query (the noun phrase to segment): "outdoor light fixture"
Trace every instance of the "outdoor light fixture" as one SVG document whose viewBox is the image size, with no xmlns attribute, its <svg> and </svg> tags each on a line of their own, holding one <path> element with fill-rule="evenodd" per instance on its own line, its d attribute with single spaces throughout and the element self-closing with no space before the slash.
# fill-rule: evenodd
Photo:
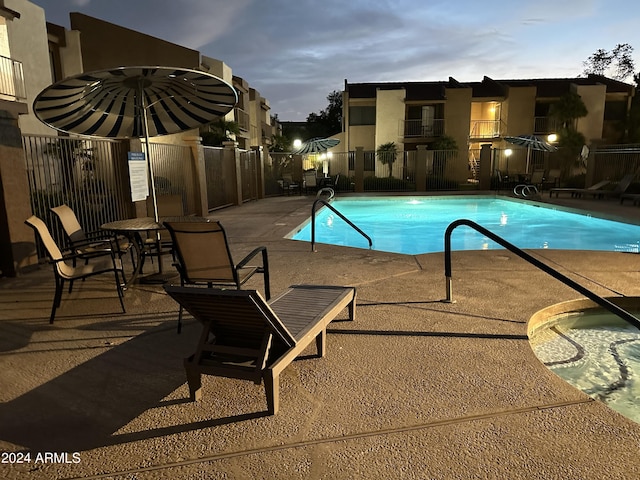
<svg viewBox="0 0 640 480">
<path fill-rule="evenodd" d="M 558 137 L 557 134 L 553 133 L 548 135 L 547 139 L 549 143 L 553 143 L 557 141 Z"/>
<path fill-rule="evenodd" d="M 295 139 L 293 142 L 293 145 L 294 149 L 297 149 L 301 147 L 302 143 L 303 142 L 299 139 Z"/>
<path fill-rule="evenodd" d="M 508 157 L 511 156 L 512 152 L 512 151 L 513 150 L 508 148 L 504 150 L 504 155 Z"/>
</svg>

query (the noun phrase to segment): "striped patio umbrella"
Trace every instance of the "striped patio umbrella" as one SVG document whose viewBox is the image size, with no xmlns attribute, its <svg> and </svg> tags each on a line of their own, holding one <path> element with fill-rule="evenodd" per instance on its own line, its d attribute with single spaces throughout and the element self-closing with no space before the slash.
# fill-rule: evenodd
<svg viewBox="0 0 640 480">
<path fill-rule="evenodd" d="M 337 139 L 327 138 L 314 138 L 305 142 L 297 149 L 292 152 L 294 154 L 298 154 L 319 153 L 326 152 L 330 148 L 336 146 L 341 142 Z"/>
<path fill-rule="evenodd" d="M 515 145 L 522 146 L 527 148 L 526 169 L 527 173 L 529 169 L 530 159 L 530 151 L 533 150 L 549 152 L 553 152 L 557 150 L 557 147 L 545 141 L 534 135 L 522 135 L 518 136 L 504 136 L 505 141 Z"/>
<path fill-rule="evenodd" d="M 44 89 L 34 100 L 34 113 L 43 123 L 57 130 L 80 135 L 113 138 L 145 138 L 146 152 L 149 152 L 149 137 L 177 133 L 199 127 L 227 114 L 237 103 L 237 94 L 232 86 L 218 77 L 205 72 L 182 68 L 154 66 L 134 66 L 109 69 L 81 74 L 67 78 Z M 152 167 L 147 154 L 147 163 L 149 171 L 155 216 L 157 221 L 157 208 Z"/>
</svg>

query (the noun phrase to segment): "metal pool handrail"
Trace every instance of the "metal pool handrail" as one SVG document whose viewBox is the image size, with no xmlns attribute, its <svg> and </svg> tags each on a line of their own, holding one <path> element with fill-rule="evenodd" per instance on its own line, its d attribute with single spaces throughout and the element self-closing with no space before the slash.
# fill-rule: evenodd
<svg viewBox="0 0 640 480">
<path fill-rule="evenodd" d="M 468 219 L 460 219 L 453 222 L 446 228 L 444 240 L 445 252 L 446 302 L 452 302 L 452 286 L 451 281 L 452 277 L 451 256 L 451 235 L 454 229 L 459 226 L 464 225 L 471 227 L 538 268 L 542 270 L 561 282 L 577 291 L 602 307 L 613 313 L 639 329 L 640 329 L 640 320 L 630 313 L 606 299 L 601 297 L 590 290 L 577 283 L 568 277 L 533 257 L 519 248 L 478 224 Z"/>
<path fill-rule="evenodd" d="M 317 204 L 322 203 L 336 214 L 359 233 L 366 238 L 369 244 L 369 248 L 372 249 L 372 242 L 371 238 L 345 216 L 333 207 L 330 203 L 323 199 L 318 199 L 313 202 L 311 213 L 311 244 L 312 252 L 316 252 L 315 247 L 315 216 L 316 208 Z"/>
</svg>

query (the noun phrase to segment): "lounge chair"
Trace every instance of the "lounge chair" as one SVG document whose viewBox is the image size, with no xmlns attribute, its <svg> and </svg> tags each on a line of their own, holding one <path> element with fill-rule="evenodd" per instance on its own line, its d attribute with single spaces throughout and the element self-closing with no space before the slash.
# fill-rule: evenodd
<svg viewBox="0 0 640 480">
<path fill-rule="evenodd" d="M 629 187 L 635 177 L 635 173 L 631 174 L 628 174 L 618 181 L 614 189 L 608 190 L 603 189 L 598 191 L 586 191 L 582 193 L 586 194 L 591 194 L 595 198 L 619 198 L 623 194 L 624 194 Z"/>
<path fill-rule="evenodd" d="M 114 251 L 120 256 L 127 251 L 131 250 L 132 244 L 127 238 L 122 236 L 115 238 L 104 230 L 91 232 L 86 232 L 80 224 L 74 211 L 67 204 L 63 204 L 50 209 L 58 218 L 65 232 L 68 242 L 70 250 L 77 254 L 78 258 L 84 259 L 86 264 L 89 259 L 109 255 L 111 251 Z"/>
<path fill-rule="evenodd" d="M 347 306 L 349 310 L 349 319 L 354 321 L 356 306 L 356 290 L 351 287 L 327 286 L 293 286 L 277 297 L 267 303 L 258 291 L 252 290 L 225 290 L 191 287 L 165 286 L 166 292 L 203 324 L 202 332 L 195 353 L 184 361 L 191 401 L 197 401 L 201 395 L 201 374 L 251 380 L 258 385 L 264 381 L 268 411 L 271 415 L 277 413 L 279 408 L 279 374 L 315 340 L 318 357 L 324 357 L 326 348 L 326 327 Z"/>
<path fill-rule="evenodd" d="M 620 196 L 620 204 L 624 204 L 625 199 L 626 200 L 632 200 L 632 202 L 634 206 L 639 204 L 640 202 L 640 193 L 625 193 L 621 195 Z"/>
<path fill-rule="evenodd" d="M 77 258 L 78 254 L 64 256 L 57 245 L 45 223 L 39 217 L 32 216 L 24 222 L 35 230 L 50 257 L 54 272 L 56 288 L 49 323 L 54 323 L 55 313 L 60 304 L 64 282 L 69 280 L 69 293 L 71 293 L 74 281 L 105 273 L 114 273 L 116 286 L 120 304 L 124 313 L 123 291 L 120 278 L 124 283 L 124 278 L 121 260 L 111 251 L 109 257 L 99 261 L 95 261 L 79 266 L 67 263 Z"/>
<path fill-rule="evenodd" d="M 610 180 L 603 180 L 587 188 L 550 188 L 549 193 L 550 199 L 555 192 L 557 199 L 559 194 L 560 193 L 570 193 L 572 197 L 581 197 L 583 193 L 588 193 L 597 192 L 601 191 L 603 187 L 610 183 Z"/>
<path fill-rule="evenodd" d="M 187 284 L 226 287 L 232 286 L 240 289 L 255 273 L 264 274 L 264 291 L 266 299 L 270 299 L 270 287 L 267 249 L 263 246 L 257 247 L 247 255 L 236 265 L 233 260 L 225 231 L 220 222 L 165 222 L 164 224 L 170 234 L 174 247 L 176 259 L 175 265 L 180 275 L 181 285 Z M 250 261 L 260 253 L 262 256 L 261 265 L 249 265 Z M 182 320 L 182 306 L 178 316 L 178 334 L 181 330 Z"/>
</svg>

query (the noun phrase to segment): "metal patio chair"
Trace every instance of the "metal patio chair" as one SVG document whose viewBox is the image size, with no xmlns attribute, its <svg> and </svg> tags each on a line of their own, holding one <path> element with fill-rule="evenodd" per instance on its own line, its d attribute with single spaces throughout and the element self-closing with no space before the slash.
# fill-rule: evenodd
<svg viewBox="0 0 640 480">
<path fill-rule="evenodd" d="M 74 281 L 105 273 L 114 273 L 116 287 L 122 311 L 126 312 L 123 300 L 123 292 L 122 285 L 124 278 L 121 259 L 111 250 L 108 257 L 104 256 L 100 261 L 93 261 L 87 264 L 77 266 L 73 264 L 74 259 L 79 258 L 79 254 L 63 255 L 45 223 L 39 217 L 32 216 L 24 222 L 29 226 L 34 229 L 48 253 L 53 267 L 55 279 L 55 293 L 49 323 L 54 323 L 55 313 L 61 302 L 62 292 L 65 280 L 69 282 L 69 293 L 71 293 Z"/>
<path fill-rule="evenodd" d="M 164 224 L 171 236 L 176 256 L 175 266 L 180 274 L 181 284 L 202 285 L 209 287 L 221 287 L 230 286 L 239 289 L 255 274 L 264 274 L 264 291 L 266 299 L 270 299 L 270 289 L 268 259 L 266 246 L 257 247 L 236 264 L 234 263 L 225 231 L 219 221 L 211 222 L 165 222 Z M 260 253 L 262 257 L 260 265 L 249 265 L 250 261 Z M 179 310 L 178 323 L 178 334 L 181 330 L 182 320 L 182 305 Z"/>
</svg>

